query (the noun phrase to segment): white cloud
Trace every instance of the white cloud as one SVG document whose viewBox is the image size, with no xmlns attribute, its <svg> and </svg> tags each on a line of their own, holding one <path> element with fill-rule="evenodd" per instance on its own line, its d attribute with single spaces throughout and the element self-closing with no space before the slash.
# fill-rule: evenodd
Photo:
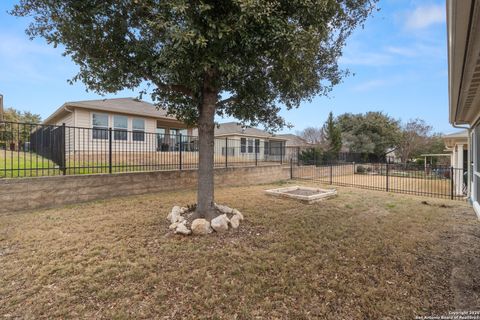
<svg viewBox="0 0 480 320">
<path fill-rule="evenodd" d="M 379 52 L 370 52 L 355 50 L 351 50 L 339 59 L 340 64 L 349 65 L 375 66 L 381 66 L 388 65 L 392 63 L 392 55 L 386 54 Z"/>
<path fill-rule="evenodd" d="M 352 89 L 357 92 L 363 92 L 385 86 L 389 84 L 389 81 L 388 81 L 384 79 L 376 79 L 372 80 L 366 81 L 354 86 Z"/>
<path fill-rule="evenodd" d="M 407 14 L 405 24 L 406 28 L 410 30 L 423 29 L 435 24 L 444 23 L 446 19 L 446 8 L 442 5 L 426 5 L 424 6 L 420 6 L 415 9 Z"/>
<path fill-rule="evenodd" d="M 47 71 L 51 71 L 52 66 L 50 63 L 59 57 L 60 53 L 47 44 L 43 44 L 38 41 L 30 41 L 27 36 L 23 37 L 13 36 L 6 33 L 0 33 L 0 67 L 2 71 L 0 74 L 0 80 L 5 81 L 10 81 L 39 82 L 48 80 Z M 49 66 L 45 71 L 45 62 Z"/>
</svg>

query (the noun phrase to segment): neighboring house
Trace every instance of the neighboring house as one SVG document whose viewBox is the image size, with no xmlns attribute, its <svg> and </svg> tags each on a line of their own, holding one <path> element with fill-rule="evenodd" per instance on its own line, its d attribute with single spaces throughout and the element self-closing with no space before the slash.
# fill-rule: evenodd
<svg viewBox="0 0 480 320">
<path fill-rule="evenodd" d="M 444 141 L 445 145 L 447 151 L 451 152 L 451 160 L 450 162 L 452 167 L 460 169 L 468 170 L 468 130 L 464 130 L 451 134 L 445 135 L 442 137 Z"/>
<path fill-rule="evenodd" d="M 235 122 L 218 124 L 215 128 L 215 154 L 225 156 L 225 152 L 228 157 L 240 157 L 244 160 L 252 160 L 273 161 L 286 160 L 286 139 L 275 136 L 263 130 L 255 128 L 243 127 L 239 124 Z M 196 129 L 192 132 L 196 136 Z"/>
<path fill-rule="evenodd" d="M 286 141 L 285 145 L 286 147 L 285 158 L 288 160 L 292 159 L 296 161 L 297 159 L 298 161 L 299 152 L 304 149 L 307 148 L 311 148 L 315 146 L 315 145 L 308 142 L 306 140 L 299 136 L 294 134 L 277 134 L 279 135 L 275 135 L 275 137 L 281 139 L 285 139 Z"/>
<path fill-rule="evenodd" d="M 43 124 L 60 126 L 64 124 L 68 127 L 66 131 L 66 151 L 72 150 L 77 151 L 87 150 L 91 151 L 104 150 L 106 146 L 105 141 L 109 139 L 109 128 L 112 128 L 112 141 L 114 150 L 135 150 L 144 152 L 161 151 L 177 151 L 181 145 L 183 150 L 193 147 L 188 141 L 187 136 L 192 134 L 192 129 L 188 128 L 184 123 L 166 114 L 165 110 L 157 109 L 153 104 L 132 98 L 108 99 L 68 102 L 64 104 L 45 120 Z M 185 142 L 181 144 L 180 137 Z"/>
<path fill-rule="evenodd" d="M 480 117 L 480 35 L 478 27 L 480 23 L 480 1 L 466 0 L 447 0 L 448 61 L 449 77 L 449 121 L 453 126 L 467 129 L 467 142 L 463 139 L 468 149 L 468 163 L 472 163 L 468 168 L 467 188 L 469 197 L 478 216 L 480 217 L 480 123 Z M 459 158 L 465 153 L 459 152 L 457 162 L 465 163 Z"/>
</svg>

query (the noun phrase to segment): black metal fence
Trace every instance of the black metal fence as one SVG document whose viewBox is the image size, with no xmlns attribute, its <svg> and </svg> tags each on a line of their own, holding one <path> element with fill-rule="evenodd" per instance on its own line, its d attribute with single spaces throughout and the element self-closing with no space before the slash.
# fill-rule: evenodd
<svg viewBox="0 0 480 320">
<path fill-rule="evenodd" d="M 11 178 L 41 176 L 169 170 L 198 169 L 198 137 L 178 134 L 151 133 L 144 130 L 125 130 L 98 127 L 88 128 L 7 122 L 0 122 L 0 178 Z M 325 160 L 324 156 L 311 148 L 286 147 L 285 142 L 277 139 L 241 138 L 216 137 L 214 143 L 214 165 L 218 168 L 270 165 L 291 165 L 291 178 L 312 180 L 333 185 L 351 186 L 369 189 L 454 199 L 465 198 L 467 178 L 463 169 L 437 165 L 428 165 L 411 163 L 407 164 L 397 163 L 395 158 L 377 158 L 363 154 L 338 154 L 333 161 Z"/>
<path fill-rule="evenodd" d="M 89 128 L 8 122 L 0 122 L 0 178 L 10 178 L 40 176 L 87 174 L 145 171 L 197 169 L 198 165 L 198 137 L 194 136 L 178 134 L 150 133 L 143 130 L 128 130 L 99 127 Z M 287 164 L 290 159 L 295 158 L 298 152 L 296 148 L 287 148 L 284 141 L 276 139 L 243 138 L 235 139 L 220 137 L 214 139 L 214 166 L 219 167 L 257 166 L 272 164 Z"/>
<path fill-rule="evenodd" d="M 411 163 L 368 162 L 359 164 L 354 162 L 316 162 L 300 161 L 292 164 L 291 175 L 293 179 L 304 179 L 332 185 L 346 186 L 400 193 L 451 199 L 464 199 L 467 191 L 467 175 L 465 169 L 446 166 L 435 166 Z"/>
</svg>

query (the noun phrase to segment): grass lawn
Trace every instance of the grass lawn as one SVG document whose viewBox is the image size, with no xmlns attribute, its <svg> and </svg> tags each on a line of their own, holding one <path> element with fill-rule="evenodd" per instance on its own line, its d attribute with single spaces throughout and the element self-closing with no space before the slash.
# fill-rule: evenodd
<svg viewBox="0 0 480 320">
<path fill-rule="evenodd" d="M 414 197 L 398 194 L 338 187 L 339 197 L 308 206 L 293 200 L 267 196 L 262 191 L 278 184 L 235 188 L 218 188 L 216 192 L 217 201 L 239 209 L 246 217 L 238 232 L 204 237 L 183 237 L 170 234 L 165 217 L 173 205 L 194 203 L 195 190 L 128 197 L 60 208 L 0 216 L 0 318 L 11 318 L 202 319 L 412 319 L 417 315 L 444 315 L 457 308 L 471 310 L 480 305 L 480 226 L 471 208 L 463 202 Z"/>
<path fill-rule="evenodd" d="M 27 177 L 49 175 L 59 175 L 60 171 L 57 165 L 51 161 L 35 153 L 0 150 L 0 178 L 5 177 L 7 178 L 12 177 Z"/>
</svg>

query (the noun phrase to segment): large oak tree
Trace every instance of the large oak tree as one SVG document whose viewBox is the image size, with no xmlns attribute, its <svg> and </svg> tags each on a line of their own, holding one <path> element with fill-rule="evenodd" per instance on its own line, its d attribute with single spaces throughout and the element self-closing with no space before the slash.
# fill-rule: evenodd
<svg viewBox="0 0 480 320">
<path fill-rule="evenodd" d="M 61 45 L 67 55 L 81 68 L 72 81 L 81 81 L 90 89 L 100 93 L 115 92 L 126 88 L 135 89 L 145 84 L 153 101 L 187 123 L 198 127 L 199 139 L 199 171 L 197 216 L 211 219 L 214 214 L 213 156 L 214 150 L 214 115 L 235 117 L 245 124 L 255 125 L 262 123 L 275 131 L 286 123 L 278 114 L 281 105 L 290 108 L 298 107 L 302 100 L 325 94 L 340 81 L 344 73 L 337 65 L 346 38 L 373 10 L 375 0 L 191 0 L 21 0 L 11 12 L 17 16 L 29 16 L 33 18 L 27 32 L 31 37 L 41 36 L 54 46 Z"/>
</svg>

